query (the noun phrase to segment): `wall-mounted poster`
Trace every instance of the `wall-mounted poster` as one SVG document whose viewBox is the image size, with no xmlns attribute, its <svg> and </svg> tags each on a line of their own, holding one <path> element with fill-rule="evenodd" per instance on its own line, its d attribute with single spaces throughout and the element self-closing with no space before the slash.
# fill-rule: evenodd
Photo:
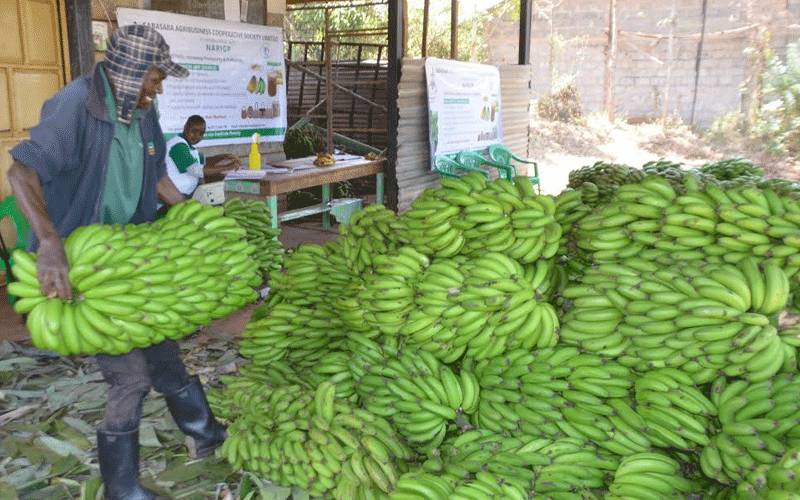
<svg viewBox="0 0 800 500">
<path fill-rule="evenodd" d="M 163 84 L 164 92 L 158 98 L 161 125 L 167 139 L 182 131 L 187 118 L 197 113 L 206 119 L 207 131 L 199 147 L 250 142 L 254 133 L 260 134 L 262 141 L 282 141 L 287 126 L 282 29 L 275 27 L 254 25 L 155 11 L 121 8 L 116 11 L 119 24 L 145 24 L 159 31 L 169 45 L 172 59 L 190 70 L 191 74 L 185 79 L 167 78 Z"/>
<path fill-rule="evenodd" d="M 94 49 L 97 51 L 105 51 L 108 37 L 108 30 L 109 32 L 108 24 L 104 21 L 92 21 L 92 29 Z"/>
<path fill-rule="evenodd" d="M 500 77 L 498 68 L 493 66 L 432 58 L 427 58 L 425 62 L 428 101 L 430 146 L 432 157 L 456 153 L 463 150 L 478 150 L 502 141 L 500 89 Z"/>
</svg>

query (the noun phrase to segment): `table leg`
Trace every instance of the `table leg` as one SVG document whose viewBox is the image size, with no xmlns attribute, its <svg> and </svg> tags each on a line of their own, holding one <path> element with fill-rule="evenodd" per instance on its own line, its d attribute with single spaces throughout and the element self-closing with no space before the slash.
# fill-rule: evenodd
<svg viewBox="0 0 800 500">
<path fill-rule="evenodd" d="M 384 204 L 384 173 L 377 173 L 376 176 L 376 202 L 380 204 Z"/>
<path fill-rule="evenodd" d="M 330 204 L 331 200 L 331 192 L 329 183 L 322 185 L 322 202 L 325 203 Z M 323 229 L 330 229 L 330 212 L 326 210 L 323 214 Z"/>
<path fill-rule="evenodd" d="M 272 228 L 278 228 L 277 210 L 278 212 L 277 205 L 277 196 L 267 196 L 267 204 L 270 212 L 271 218 L 271 222 Z"/>
</svg>

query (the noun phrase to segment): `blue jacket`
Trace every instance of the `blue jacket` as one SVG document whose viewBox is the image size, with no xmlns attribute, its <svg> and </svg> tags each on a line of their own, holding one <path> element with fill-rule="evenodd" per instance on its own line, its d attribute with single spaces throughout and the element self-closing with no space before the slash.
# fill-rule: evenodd
<svg viewBox="0 0 800 500">
<path fill-rule="evenodd" d="M 17 145 L 9 152 L 14 159 L 37 173 L 40 179 L 49 214 L 60 236 L 65 238 L 78 227 L 99 222 L 99 211 L 105 185 L 109 152 L 114 134 L 114 125 L 108 115 L 100 63 L 95 66 L 93 75 L 80 77 L 70 83 L 43 104 L 39 124 L 30 130 L 30 138 Z M 129 222 L 135 223 L 155 221 L 157 206 L 157 183 L 166 173 L 165 157 L 166 147 L 156 108 L 153 106 L 139 118 L 144 150 L 144 171 L 142 189 L 137 209 Z M 37 251 L 39 242 L 32 231 L 28 241 L 28 251 Z"/>
</svg>

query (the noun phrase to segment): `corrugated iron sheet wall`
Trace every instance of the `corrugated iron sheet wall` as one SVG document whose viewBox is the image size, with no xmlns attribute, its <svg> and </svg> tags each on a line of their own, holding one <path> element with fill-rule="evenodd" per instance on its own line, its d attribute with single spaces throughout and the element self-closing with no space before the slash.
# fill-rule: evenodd
<svg viewBox="0 0 800 500">
<path fill-rule="evenodd" d="M 396 169 L 398 188 L 398 211 L 402 213 L 410 208 L 410 204 L 426 187 L 440 187 L 439 175 L 431 171 L 427 113 L 427 96 L 425 82 L 424 59 L 403 59 L 401 77 L 398 88 L 398 145 Z M 520 156 L 528 157 L 528 150 L 530 113 L 530 85 L 532 73 L 531 66 L 508 65 L 500 67 L 502 118 L 504 144 Z"/>
</svg>

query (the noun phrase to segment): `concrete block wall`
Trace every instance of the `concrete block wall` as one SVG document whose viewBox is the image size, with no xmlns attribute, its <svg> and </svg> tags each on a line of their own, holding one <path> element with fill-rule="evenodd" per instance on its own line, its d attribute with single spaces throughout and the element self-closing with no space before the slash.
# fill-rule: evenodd
<svg viewBox="0 0 800 500">
<path fill-rule="evenodd" d="M 757 0 L 748 11 L 746 1 L 708 0 L 706 26 L 696 104 L 695 124 L 708 125 L 717 117 L 740 109 L 744 98 L 740 90 L 751 69 L 749 59 L 743 54 L 752 44 L 757 30 L 748 28 L 759 24 L 770 30 L 772 47 L 779 56 L 785 54 L 786 45 L 800 39 L 800 0 Z M 532 96 L 536 98 L 550 92 L 553 75 L 561 81 L 571 79 L 580 91 L 583 111 L 587 113 L 603 109 L 603 83 L 608 22 L 609 0 L 565 0 L 552 14 L 552 24 L 558 40 L 554 68 L 550 62 L 550 21 L 534 12 L 531 25 L 531 62 L 533 69 Z M 673 10 L 673 1 L 619 0 L 617 16 L 618 38 L 615 82 L 616 110 L 619 117 L 635 120 L 657 119 L 662 116 L 668 78 L 670 20 Z M 692 113 L 696 59 L 702 20 L 702 0 L 676 0 L 668 113 L 688 121 Z M 504 21 L 490 41 L 490 63 L 495 64 L 515 63 L 517 55 L 518 22 L 510 18 Z"/>
</svg>

